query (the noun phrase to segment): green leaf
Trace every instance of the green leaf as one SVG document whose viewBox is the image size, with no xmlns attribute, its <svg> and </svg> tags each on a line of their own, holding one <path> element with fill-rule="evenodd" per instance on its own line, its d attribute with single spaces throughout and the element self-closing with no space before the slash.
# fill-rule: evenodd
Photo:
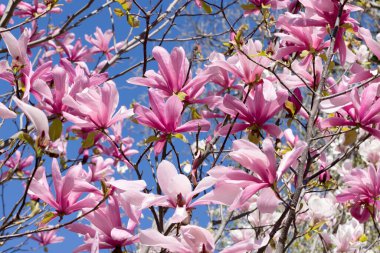
<svg viewBox="0 0 380 253">
<path fill-rule="evenodd" d="M 49 135 L 51 140 L 54 141 L 60 138 L 62 131 L 63 128 L 61 120 L 58 118 L 55 118 L 49 128 Z"/>
<path fill-rule="evenodd" d="M 137 17 L 131 16 L 133 15 L 128 15 L 127 20 L 129 25 L 134 28 L 139 27 L 140 23 Z"/>
<path fill-rule="evenodd" d="M 33 217 L 40 212 L 40 207 L 38 202 L 36 201 L 32 200 L 26 204 L 28 205 L 26 206 L 30 206 L 31 210 L 31 214 L 29 214 Z"/>
<path fill-rule="evenodd" d="M 202 119 L 202 117 L 198 112 L 196 109 L 197 108 L 191 107 L 191 115 L 192 119 Z"/>
<path fill-rule="evenodd" d="M 229 42 L 223 42 L 222 45 L 229 48 L 233 45 Z"/>
<path fill-rule="evenodd" d="M 144 141 L 147 145 L 148 144 L 152 142 L 154 142 L 160 139 L 160 137 L 156 136 L 152 135 L 154 136 L 150 136 Z"/>
<path fill-rule="evenodd" d="M 212 13 L 212 8 L 203 1 L 202 2 L 202 7 L 205 12 L 209 14 Z"/>
<path fill-rule="evenodd" d="M 35 141 L 33 139 L 28 133 L 23 132 L 19 134 L 18 137 L 19 139 L 24 141 L 34 148 L 35 146 Z"/>
<path fill-rule="evenodd" d="M 188 141 L 184 135 L 180 133 L 175 133 L 177 134 L 173 134 L 172 136 L 178 139 L 179 139 L 185 143 L 188 143 Z"/>
<path fill-rule="evenodd" d="M 126 0 L 116 0 L 116 2 L 118 2 L 122 7 L 125 11 L 129 11 L 131 9 L 132 3 L 133 2 L 129 2 Z"/>
<path fill-rule="evenodd" d="M 350 131 L 349 131 L 344 134 L 344 140 L 343 145 L 348 146 L 354 144 L 356 142 L 358 135 L 357 131 L 355 129 Z"/>
<path fill-rule="evenodd" d="M 57 216 L 52 212 L 47 212 L 44 216 L 44 217 L 41 222 L 41 224 L 46 224 L 54 218 Z"/>
<path fill-rule="evenodd" d="M 125 15 L 125 13 L 122 9 L 118 8 L 116 8 L 115 7 L 114 12 L 118 17 L 121 17 Z"/>
<path fill-rule="evenodd" d="M 289 101 L 285 101 L 285 109 L 292 115 L 290 116 L 294 116 L 296 111 L 296 108 L 293 102 Z"/>
<path fill-rule="evenodd" d="M 251 4 L 243 4 L 242 3 L 241 8 L 246 11 L 251 11 L 257 9 L 257 7 L 253 4 L 249 3 Z"/>
<path fill-rule="evenodd" d="M 96 133 L 94 132 L 90 132 L 87 136 L 87 138 L 83 141 L 82 146 L 82 148 L 86 149 L 92 147 L 94 144 Z"/>
</svg>

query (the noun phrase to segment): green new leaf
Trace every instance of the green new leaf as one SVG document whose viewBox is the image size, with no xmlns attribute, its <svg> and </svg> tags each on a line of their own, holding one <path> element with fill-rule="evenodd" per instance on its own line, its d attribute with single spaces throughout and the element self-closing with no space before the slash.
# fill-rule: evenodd
<svg viewBox="0 0 380 253">
<path fill-rule="evenodd" d="M 188 143 L 188 141 L 184 135 L 180 133 L 175 133 L 177 134 L 172 134 L 174 135 L 172 136 L 176 138 L 179 139 L 185 143 Z"/>
<path fill-rule="evenodd" d="M 212 13 L 212 8 L 203 1 L 202 2 L 202 7 L 205 12 L 209 14 Z"/>
<path fill-rule="evenodd" d="M 191 107 L 191 115 L 192 119 L 202 119 L 202 117 L 198 112 L 196 109 L 197 108 Z"/>
<path fill-rule="evenodd" d="M 95 137 L 96 133 L 94 132 L 90 132 L 87 136 L 87 138 L 83 141 L 82 146 L 82 148 L 86 149 L 92 147 L 94 145 Z"/>
<path fill-rule="evenodd" d="M 114 11 L 115 14 L 119 17 L 121 17 L 125 15 L 124 11 L 123 10 L 119 8 L 115 8 Z"/>
<path fill-rule="evenodd" d="M 285 101 L 285 109 L 289 112 L 291 116 L 294 116 L 296 111 L 296 108 L 293 102 L 289 101 Z"/>
<path fill-rule="evenodd" d="M 129 11 L 131 8 L 132 2 L 128 2 L 127 0 L 116 0 L 116 2 L 118 2 L 122 7 L 125 11 Z"/>
<path fill-rule="evenodd" d="M 154 142 L 160 139 L 160 137 L 156 136 L 149 136 L 144 142 L 147 144 Z"/>
<path fill-rule="evenodd" d="M 356 142 L 358 135 L 357 131 L 355 129 L 350 131 L 349 131 L 344 134 L 344 140 L 343 145 L 348 146 L 354 144 Z"/>
<path fill-rule="evenodd" d="M 140 23 L 137 17 L 131 16 L 133 15 L 128 15 L 127 20 L 129 25 L 134 28 L 139 27 Z"/>
<path fill-rule="evenodd" d="M 60 138 L 61 134 L 62 134 L 62 130 L 63 128 L 61 120 L 58 118 L 55 118 L 49 128 L 49 135 L 51 140 L 54 141 Z"/>
<path fill-rule="evenodd" d="M 28 133 L 23 132 L 19 134 L 18 137 L 19 139 L 24 141 L 34 148 L 35 144 L 35 141 L 33 139 Z"/>
<path fill-rule="evenodd" d="M 46 224 L 54 218 L 56 217 L 54 213 L 52 212 L 47 212 L 44 216 L 44 217 L 41 222 L 42 224 Z"/>
<path fill-rule="evenodd" d="M 242 3 L 241 8 L 246 11 L 251 11 L 257 9 L 257 7 L 253 4 L 243 4 Z"/>
</svg>

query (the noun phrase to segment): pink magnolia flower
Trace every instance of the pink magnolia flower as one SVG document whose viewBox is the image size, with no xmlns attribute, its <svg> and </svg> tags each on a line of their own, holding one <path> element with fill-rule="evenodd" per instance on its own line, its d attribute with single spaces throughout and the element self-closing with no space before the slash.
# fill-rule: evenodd
<svg viewBox="0 0 380 253">
<path fill-rule="evenodd" d="M 269 67 L 270 61 L 267 57 L 259 56 L 263 49 L 262 43 L 258 40 L 254 41 L 251 38 L 247 43 L 240 48 L 242 52 L 238 51 L 235 55 L 231 57 L 226 60 L 218 60 L 213 62 L 210 66 L 214 66 L 219 67 L 228 71 L 235 75 L 237 77 L 241 78 L 245 84 L 260 84 L 262 81 L 262 74 L 265 69 L 254 62 L 256 62 L 265 67 Z M 248 55 L 251 59 L 247 58 Z"/>
<path fill-rule="evenodd" d="M 29 29 L 24 29 L 24 30 L 19 39 L 17 40 L 9 31 L 0 33 L 5 43 L 9 53 L 12 57 L 12 68 L 17 67 L 29 69 L 31 64 L 30 63 L 27 54 L 27 46 L 31 35 Z M 1 32 L 3 30 L 1 29 L 0 29 Z"/>
<path fill-rule="evenodd" d="M 335 245 L 336 246 L 335 251 L 338 252 L 356 252 L 360 251 L 365 244 L 365 242 L 361 242 L 360 239 L 364 232 L 363 224 L 361 224 L 357 221 L 353 219 L 341 225 L 340 224 L 336 234 L 331 236 L 331 244 Z"/>
<path fill-rule="evenodd" d="M 159 91 L 163 96 L 168 97 L 181 92 L 185 96 L 184 101 L 192 103 L 196 101 L 196 98 L 200 96 L 204 91 L 205 87 L 204 86 L 209 79 L 209 75 L 198 75 L 194 78 L 192 78 L 192 71 L 191 73 L 189 62 L 186 57 L 184 49 L 181 47 L 175 47 L 170 54 L 163 47 L 155 46 L 152 52 L 154 57 L 158 64 L 159 69 L 158 73 L 152 70 L 148 70 L 145 74 L 146 77 L 135 77 L 128 79 L 128 82 L 132 84 L 145 86 L 153 88 Z"/>
<path fill-rule="evenodd" d="M 116 180 L 107 182 L 112 188 L 113 192 L 112 193 L 116 200 L 117 199 L 125 213 L 129 218 L 127 229 L 132 229 L 140 223 L 140 219 L 142 215 L 142 211 L 147 208 L 154 206 L 166 201 L 165 196 L 156 195 L 151 193 L 148 194 L 142 191 L 146 188 L 146 182 L 143 180 Z"/>
<path fill-rule="evenodd" d="M 360 27 L 358 31 L 358 37 L 362 38 L 364 40 L 368 47 L 374 55 L 376 55 L 377 58 L 380 59 L 380 43 L 372 38 L 372 34 L 371 33 L 368 29 Z"/>
<path fill-rule="evenodd" d="M 294 149 L 284 155 L 279 165 L 277 167 L 275 152 L 272 141 L 268 138 L 263 141 L 263 151 L 254 144 L 246 140 L 241 139 L 233 142 L 232 150 L 234 150 L 228 154 L 234 160 L 250 171 L 250 173 L 246 173 L 245 171 L 228 167 L 219 166 L 215 167 L 208 172 L 209 176 L 216 178 L 218 182 L 216 190 L 218 189 L 218 184 L 222 184 L 221 191 L 223 191 L 223 187 L 227 185 L 234 185 L 243 188 L 242 192 L 235 198 L 234 203 L 231 204 L 230 209 L 238 208 L 244 205 L 247 200 L 260 190 L 269 187 L 276 187 L 277 182 L 290 166 L 297 162 L 297 158 L 300 156 L 307 146 L 305 142 L 299 141 Z M 274 202 L 270 202 L 266 203 L 263 199 L 263 208 L 264 212 L 271 212 L 276 205 Z M 198 200 L 208 199 L 213 194 L 212 192 L 207 194 Z M 266 192 L 266 196 L 272 196 L 268 199 L 274 198 L 274 194 Z"/>
<path fill-rule="evenodd" d="M 281 130 L 276 124 L 268 124 L 267 122 L 278 113 L 281 109 L 289 94 L 284 90 L 275 91 L 277 99 L 270 101 L 266 101 L 264 97 L 264 87 L 260 84 L 256 89 L 249 94 L 245 104 L 239 99 L 228 94 L 224 97 L 222 110 L 226 113 L 234 116 L 238 114 L 238 118 L 245 123 L 240 123 L 238 122 L 233 125 L 230 133 L 233 134 L 251 127 L 253 132 L 259 131 L 262 129 L 272 136 L 279 137 L 281 134 Z M 231 127 L 232 125 L 228 124 L 218 130 L 219 134 L 226 135 Z"/>
<path fill-rule="evenodd" d="M 85 39 L 94 46 L 91 48 L 91 52 L 94 53 L 104 53 L 106 56 L 107 60 L 109 60 L 113 57 L 111 53 L 109 52 L 113 49 L 109 47 L 109 44 L 113 36 L 113 34 L 111 30 L 107 30 L 104 34 L 102 31 L 99 27 L 96 27 L 95 38 L 91 36 L 85 35 Z"/>
<path fill-rule="evenodd" d="M 326 30 L 326 36 L 328 33 L 325 27 L 335 28 L 335 23 L 339 13 L 340 6 L 339 1 L 331 0 L 299 0 L 305 8 L 305 12 L 298 14 L 293 14 L 288 12 L 284 15 L 280 16 L 278 23 L 279 25 L 288 23 L 287 24 L 298 27 L 302 27 L 301 29 L 312 26 L 319 27 Z M 343 36 L 347 27 L 353 28 L 354 30 L 358 30 L 358 22 L 354 19 L 350 17 L 350 13 L 353 12 L 362 10 L 361 8 L 348 4 L 343 7 L 343 12 L 339 20 L 340 21 L 338 31 L 336 37 L 336 42 L 334 48 L 334 52 L 339 51 L 341 66 L 346 62 L 346 58 L 354 59 L 354 55 L 346 46 Z"/>
<path fill-rule="evenodd" d="M 72 167 L 68 170 L 66 175 L 62 177 L 57 160 L 53 158 L 52 165 L 52 175 L 55 191 L 55 198 L 51 191 L 46 177 L 45 168 L 41 167 L 38 168 L 31 182 L 28 193 L 36 196 L 55 209 L 55 215 L 58 216 L 68 215 L 83 208 L 95 206 L 102 195 L 97 188 L 90 184 L 86 180 L 86 175 L 80 164 Z M 84 192 L 91 192 L 96 193 L 94 196 L 88 195 L 84 199 L 79 199 Z"/>
<path fill-rule="evenodd" d="M 134 109 L 136 120 L 141 124 L 160 131 L 159 139 L 156 143 L 154 149 L 156 154 L 161 153 L 168 137 L 174 134 L 188 132 L 196 132 L 200 129 L 202 131 L 208 131 L 210 124 L 207 120 L 202 119 L 189 121 L 182 125 L 181 125 L 181 114 L 183 109 L 183 105 L 179 98 L 175 95 L 171 96 L 165 103 L 162 97 L 156 92 L 149 90 L 149 99 L 152 110 L 138 104 L 135 104 Z"/>
<path fill-rule="evenodd" d="M 353 205 L 350 210 L 352 216 L 356 219 L 361 223 L 366 222 L 372 214 L 375 217 L 380 206 L 379 198 L 380 194 L 380 171 L 377 167 L 376 169 L 371 163 L 367 169 L 353 169 L 350 174 L 345 176 L 344 179 L 345 184 L 348 188 L 344 189 L 341 193 L 336 196 L 338 202 L 345 202 L 352 201 Z"/>
<path fill-rule="evenodd" d="M 7 160 L 6 160 L 4 164 L 4 165 L 10 169 L 10 170 L 3 173 L 0 177 L 0 182 L 7 179 L 8 177 L 13 175 L 13 173 L 24 173 L 24 169 L 31 165 L 35 157 L 31 156 L 26 157 L 28 158 L 22 159 L 21 154 L 21 153 L 18 149 L 13 156 L 12 156 Z M 29 171 L 26 171 L 25 174 L 30 175 Z M 4 161 L 0 161 L 3 162 L 4 162 Z"/>
<path fill-rule="evenodd" d="M 57 236 L 56 234 L 57 230 L 52 230 L 48 231 L 45 231 L 36 233 L 31 235 L 30 238 L 36 241 L 42 246 L 46 246 L 50 244 L 60 243 L 64 241 L 65 238 L 61 236 Z"/>
<path fill-rule="evenodd" d="M 223 89 L 218 92 L 217 95 L 219 95 L 223 93 L 226 89 L 241 89 L 241 86 L 235 85 L 234 84 L 236 80 L 236 78 L 230 76 L 230 72 L 222 68 L 215 66 L 211 65 L 215 62 L 220 61 L 226 61 L 224 55 L 220 53 L 214 52 L 212 52 L 209 57 L 209 60 L 211 63 L 203 73 L 206 74 L 210 75 L 210 81 L 221 86 Z"/>
<path fill-rule="evenodd" d="M 41 87 L 40 91 L 41 95 L 41 108 L 47 111 L 52 114 L 61 115 L 63 111 L 67 110 L 69 108 L 62 102 L 63 98 L 68 92 L 69 88 L 66 76 L 66 72 L 63 68 L 59 67 L 55 67 L 52 71 L 52 75 L 54 83 L 54 90 L 52 91 L 45 82 L 39 80 L 39 87 Z"/>
<path fill-rule="evenodd" d="M 13 156 L 12 156 L 3 164 L 9 168 L 16 169 L 20 171 L 31 165 L 34 159 L 35 158 L 31 155 L 24 159 L 22 159 L 21 154 L 21 153 L 18 149 Z"/>
<path fill-rule="evenodd" d="M 23 1 L 17 4 L 17 9 L 14 13 L 14 15 L 16 15 L 22 18 L 26 18 L 26 17 L 30 18 L 34 18 L 35 16 L 43 14 L 48 12 L 51 13 L 61 13 L 62 9 L 58 7 L 55 7 L 51 8 L 43 3 L 42 3 L 37 0 L 33 0 L 33 4 Z"/>
<path fill-rule="evenodd" d="M 102 157 L 97 157 L 92 159 L 90 164 L 89 165 L 89 169 L 87 175 L 88 179 L 86 179 L 90 182 L 92 182 L 99 181 L 108 177 L 114 173 L 114 171 L 111 166 L 112 164 L 113 166 L 114 161 L 112 158 L 108 158 L 104 160 Z"/>
<path fill-rule="evenodd" d="M 350 96 L 351 103 L 345 106 L 337 112 L 344 117 L 338 117 L 338 116 L 326 119 L 321 122 L 320 126 L 322 129 L 325 128 L 337 126 L 352 126 L 356 127 L 358 126 L 369 133 L 378 138 L 380 138 L 380 131 L 377 127 L 373 128 L 380 123 L 379 111 L 380 109 L 380 100 L 377 96 L 378 85 L 373 84 L 368 86 L 364 89 L 360 95 L 358 89 L 356 88 L 351 91 Z M 337 106 L 338 109 L 341 106 Z"/>
<path fill-rule="evenodd" d="M 165 236 L 154 229 L 142 230 L 139 237 L 142 244 L 145 245 L 164 248 L 172 252 L 180 253 L 209 252 L 213 252 L 215 248 L 215 243 L 212 234 L 207 230 L 203 228 L 197 226 L 191 225 L 181 226 L 180 231 L 180 237 L 169 236 Z"/>
<path fill-rule="evenodd" d="M 83 90 L 81 93 L 77 94 L 75 99 L 69 95 L 67 95 L 62 99 L 63 103 L 75 110 L 69 113 L 63 111 L 63 116 L 80 128 L 89 130 L 98 129 L 107 129 L 115 123 L 128 117 L 132 116 L 132 109 L 128 110 L 124 107 L 122 107 L 114 114 L 119 102 L 119 95 L 115 85 L 113 82 L 107 82 L 102 85 L 104 86 L 95 87 L 91 87 Z"/>
<path fill-rule="evenodd" d="M 0 101 L 0 118 L 5 119 L 16 118 L 17 116 L 17 114 L 12 111 L 2 103 Z"/>
<path fill-rule="evenodd" d="M 329 41 L 327 42 L 324 41 L 325 35 L 325 31 L 320 28 L 316 27 L 305 27 L 301 29 L 292 25 L 288 23 L 282 23 L 279 27 L 283 32 L 274 34 L 280 38 L 283 46 L 276 52 L 275 56 L 278 60 L 295 52 L 301 53 L 305 51 L 309 52 L 302 62 L 304 66 L 309 66 L 313 56 L 313 52 L 319 52 L 328 47 L 330 43 Z"/>
<path fill-rule="evenodd" d="M 71 62 L 80 63 L 92 61 L 92 55 L 91 51 L 86 47 L 88 46 L 83 46 L 81 41 L 82 40 L 78 39 L 75 41 L 75 36 L 73 33 L 68 33 L 62 41 L 58 43 L 58 46 L 54 44 L 52 46 L 56 47 L 58 49 L 64 49 L 62 50 L 66 53 L 67 59 Z M 70 43 L 75 42 L 73 46 L 72 44 Z"/>
<path fill-rule="evenodd" d="M 121 250 L 122 247 L 132 244 L 138 241 L 138 236 L 133 234 L 134 228 L 124 228 L 121 220 L 119 204 L 116 198 L 111 196 L 108 200 L 108 205 L 103 205 L 93 212 L 90 213 L 84 217 L 91 223 L 90 226 L 78 223 L 76 223 L 66 226 L 67 229 L 73 232 L 83 235 L 85 243 L 74 250 L 75 253 L 77 252 L 90 251 L 95 248 L 102 249 L 117 249 Z M 84 207 L 83 212 L 89 211 L 90 209 Z"/>
<path fill-rule="evenodd" d="M 199 204 L 203 204 L 206 202 L 199 203 L 196 201 L 191 204 L 192 200 L 196 195 L 212 186 L 216 181 L 210 177 L 206 177 L 202 179 L 194 190 L 192 190 L 192 186 L 189 180 L 185 175 L 177 173 L 177 169 L 175 167 L 171 162 L 164 160 L 159 165 L 157 169 L 157 180 L 164 195 L 165 193 L 165 199 L 156 205 L 164 206 L 174 208 L 176 209 L 173 215 L 170 220 L 171 223 L 177 223 L 181 222 L 188 217 L 188 211 L 195 206 Z"/>
<path fill-rule="evenodd" d="M 122 121 L 119 121 L 111 126 L 110 127 L 114 133 L 108 136 L 112 139 L 112 141 L 108 140 L 109 145 L 107 146 L 102 143 L 97 143 L 97 147 L 99 151 L 110 156 L 114 159 L 114 164 L 119 163 L 118 165 L 120 169 L 120 162 L 118 163 L 118 161 L 125 163 L 128 168 L 134 167 L 124 158 L 129 157 L 138 153 L 138 150 L 131 148 L 133 147 L 134 139 L 130 137 L 122 137 Z M 120 148 L 116 147 L 113 142 L 119 143 Z M 119 169 L 118 172 L 123 173 Z M 121 148 L 122 154 L 120 151 Z"/>
</svg>

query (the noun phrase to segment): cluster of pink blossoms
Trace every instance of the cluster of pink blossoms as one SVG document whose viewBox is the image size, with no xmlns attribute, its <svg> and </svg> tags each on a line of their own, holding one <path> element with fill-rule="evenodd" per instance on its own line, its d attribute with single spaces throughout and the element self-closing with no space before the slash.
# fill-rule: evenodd
<svg viewBox="0 0 380 253">
<path fill-rule="evenodd" d="M 9 216 L 2 217 L 0 226 L 0 242 L 25 234 L 43 246 L 64 241 L 56 232 L 59 228 L 81 235 L 84 242 L 73 251 L 97 253 L 104 249 L 119 253 L 128 248 L 142 252 L 208 253 L 273 252 L 284 247 L 283 252 L 300 236 L 322 241 L 324 252 L 334 248 L 335 252 L 357 252 L 363 249 L 366 239 L 362 224 L 371 221 L 380 234 L 377 224 L 379 221 L 380 202 L 380 78 L 376 62 L 361 65 L 363 59 L 353 53 L 360 49 L 346 37 L 366 47 L 369 55 L 380 60 L 380 43 L 376 41 L 369 30 L 361 26 L 352 14 L 363 10 L 343 0 L 249 0 L 241 10 L 245 18 L 262 16 L 267 26 L 272 20 L 266 18 L 273 11 L 279 11 L 269 43 L 241 35 L 246 27 L 230 33 L 229 50 L 223 53 L 213 51 L 196 71 L 183 47 L 175 47 L 169 52 L 163 46 L 152 46 L 152 58 L 157 63 L 157 70 L 147 68 L 148 59 L 145 58 L 143 75 L 127 78 L 127 83 L 146 89 L 149 103 L 133 102 L 130 107 L 121 105 L 126 100 L 119 95 L 118 81 L 104 71 L 116 65 L 120 55 L 128 49 L 128 41 L 116 42 L 112 29 L 104 31 L 97 26 L 94 35 L 85 35 L 86 46 L 73 33 L 63 32 L 58 27 L 49 32 L 38 28 L 37 17 L 63 12 L 59 5 L 53 1 L 19 1 L 14 15 L 30 21 L 30 29 L 23 26 L 18 40 L 16 33 L 1 27 L 0 35 L 9 58 L 0 60 L 0 78 L 13 90 L 0 103 L 1 124 L 11 122 L 13 118 L 18 128 L 8 149 L 1 143 L 1 186 L 15 179 L 22 181 L 21 188 L 25 192 Z M 136 134 L 138 146 L 132 137 L 123 135 L 123 128 L 128 124 L 130 132 L 144 127 L 148 134 L 142 138 Z M 123 7 L 114 12 L 130 20 L 131 1 L 117 1 Z M 13 230 L 17 223 L 34 219 L 37 229 L 23 227 Z M 202 219 L 198 222 L 193 217 L 203 211 L 211 222 L 205 226 Z M 355 153 L 361 144 L 371 142 L 376 148 Z M 212 4 L 202 0 L 195 1 L 196 6 L 210 11 Z M 42 55 L 37 61 L 31 61 L 35 54 L 33 46 L 38 43 Z M 293 237 L 289 246 L 283 245 L 290 228 Z M 0 5 L 0 18 L 9 10 Z M 95 66 L 91 62 L 97 55 L 99 60 Z M 333 73 L 330 70 L 339 65 L 341 68 Z M 195 143 L 186 147 L 189 139 Z M 70 157 L 74 151 L 76 159 Z"/>
</svg>

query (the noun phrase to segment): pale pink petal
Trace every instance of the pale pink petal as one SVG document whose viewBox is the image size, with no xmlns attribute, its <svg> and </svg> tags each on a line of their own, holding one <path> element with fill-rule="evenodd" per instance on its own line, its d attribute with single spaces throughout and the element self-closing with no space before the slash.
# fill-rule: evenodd
<svg viewBox="0 0 380 253">
<path fill-rule="evenodd" d="M 278 206 L 280 201 L 272 189 L 268 188 L 264 188 L 260 193 L 259 197 L 257 201 L 257 206 L 258 210 L 262 213 L 273 213 L 276 209 Z"/>
<path fill-rule="evenodd" d="M 172 183 L 172 178 L 178 175 L 177 170 L 174 165 L 170 162 L 166 160 L 164 160 L 158 165 L 157 172 L 157 179 L 161 189 L 164 194 L 168 196 L 171 191 L 171 187 L 174 187 L 170 184 Z"/>
<path fill-rule="evenodd" d="M 0 101 L 0 118 L 7 119 L 12 118 L 16 118 L 17 116 L 17 114 L 10 110 L 3 104 Z"/>
<path fill-rule="evenodd" d="M 13 100 L 17 105 L 25 114 L 29 119 L 35 127 L 37 132 L 39 136 L 43 136 L 47 139 L 49 139 L 49 127 L 48 120 L 46 116 L 43 111 L 24 102 L 20 100 L 16 97 L 13 97 Z"/>
<path fill-rule="evenodd" d="M 307 147 L 307 146 L 306 142 L 300 141 L 299 140 L 293 150 L 285 154 L 281 161 L 277 170 L 277 179 L 281 179 L 280 178 L 290 166 L 292 166 L 298 158 Z"/>
<path fill-rule="evenodd" d="M 140 241 L 142 244 L 155 247 L 161 247 L 169 250 L 173 252 L 183 253 L 188 252 L 182 245 L 178 240 L 178 239 L 172 236 L 165 236 L 158 232 L 157 230 L 153 229 L 149 229 L 147 230 L 142 230 L 139 235 Z"/>
</svg>

